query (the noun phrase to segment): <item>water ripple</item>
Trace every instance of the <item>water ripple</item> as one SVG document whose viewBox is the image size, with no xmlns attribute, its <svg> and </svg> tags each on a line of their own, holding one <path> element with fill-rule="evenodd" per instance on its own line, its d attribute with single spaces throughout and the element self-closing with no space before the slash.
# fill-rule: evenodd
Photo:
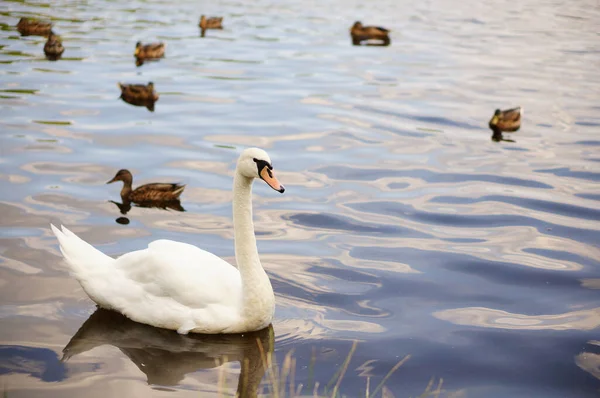
<svg viewBox="0 0 600 398">
<path fill-rule="evenodd" d="M 383 169 L 359 169 L 346 166 L 332 166 L 320 168 L 314 171 L 327 175 L 329 178 L 337 180 L 360 181 L 370 181 L 382 178 L 391 177 L 404 177 L 421 179 L 430 183 L 454 183 L 472 181 L 490 182 L 505 185 L 519 186 L 544 189 L 550 189 L 554 188 L 550 185 L 532 180 L 528 180 L 512 177 L 505 177 L 493 175 L 477 174 L 440 173 L 424 169 L 399 170 Z"/>
<path fill-rule="evenodd" d="M 592 0 L 577 2 L 526 1 L 402 2 L 383 0 L 372 5 L 357 1 L 228 1 L 208 4 L 185 0 L 175 4 L 163 0 L 3 2 L 0 15 L 0 268 L 2 335 L 0 370 L 7 397 L 30 394 L 74 397 L 86 394 L 111 396 L 218 395 L 218 384 L 235 386 L 241 367 L 215 366 L 214 360 L 237 352 L 225 344 L 194 345 L 210 351 L 208 365 L 185 343 L 196 339 L 158 330 L 152 347 L 124 347 L 91 338 L 95 348 L 62 364 L 56 354 L 77 334 L 95 308 L 66 268 L 48 223 L 62 223 L 111 256 L 146 247 L 153 239 L 164 238 L 195 244 L 234 263 L 231 183 L 238 154 L 249 145 L 267 149 L 286 192 L 280 196 L 259 180 L 253 188 L 254 220 L 261 261 L 276 291 L 274 357 L 281 369 L 286 352 L 293 352 L 296 382 L 310 395 L 313 381 L 325 387 L 337 374 L 355 340 L 359 342 L 342 381 L 340 395 L 354 396 L 381 382 L 402 357 L 412 356 L 384 383 L 393 396 L 420 396 L 432 377 L 443 378 L 442 396 L 531 397 L 597 397 L 600 386 L 598 294 L 600 290 L 599 129 L 598 23 L 600 10 Z M 121 209 L 109 201 L 119 199 L 119 187 L 104 184 L 120 167 L 133 170 L 136 184 L 164 181 L 187 183 L 181 203 L 186 213 L 133 206 L 123 224 Z M 65 57 L 55 62 L 44 58 L 44 37 L 19 35 L 14 26 L 22 16 L 51 20 L 65 45 Z M 116 82 L 154 83 L 161 97 L 153 112 L 121 102 Z M 391 29 L 391 47 L 351 46 L 348 28 L 357 19 Z M 494 143 L 487 125 L 495 108 L 525 107 L 522 129 Z M 166 58 L 136 66 L 132 50 L 136 42 L 165 41 Z M 145 355 L 166 359 L 178 377 L 151 378 Z M 224 16 L 224 29 L 211 31 L 202 39 L 197 24 L 201 13 Z M 119 323 L 102 327 L 115 340 L 122 331 Z M 165 380 L 170 386 L 147 385 L 152 380 Z"/>
</svg>

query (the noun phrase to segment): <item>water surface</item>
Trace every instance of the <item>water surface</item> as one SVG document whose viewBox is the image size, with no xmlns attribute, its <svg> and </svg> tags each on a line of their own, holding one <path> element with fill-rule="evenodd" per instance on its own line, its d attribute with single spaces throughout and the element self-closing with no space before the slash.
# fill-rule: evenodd
<svg viewBox="0 0 600 398">
<path fill-rule="evenodd" d="M 260 182 L 254 189 L 255 224 L 262 261 L 273 282 L 278 304 L 272 331 L 257 336 L 283 367 L 286 354 L 293 351 L 295 384 L 309 397 L 317 381 L 320 392 L 331 391 L 344 361 L 358 341 L 340 388 L 345 396 L 363 396 L 369 382 L 371 393 L 400 359 L 410 356 L 384 383 L 395 397 L 418 396 L 430 381 L 442 381 L 443 397 L 597 397 L 600 387 L 600 139 L 599 10 L 596 2 L 514 1 L 419 2 L 277 1 L 170 2 L 139 1 L 47 2 L 4 1 L 0 7 L 0 283 L 0 379 L 9 397 L 208 396 L 236 389 L 241 359 L 260 380 L 262 369 L 255 347 L 240 337 L 182 336 L 136 324 L 114 314 L 99 312 L 65 268 L 48 223 L 61 223 L 114 257 L 161 237 L 196 244 L 233 262 L 231 188 L 236 157 L 248 145 L 266 148 L 287 191 L 281 196 Z M 188 183 L 181 202 L 186 212 L 134 206 L 125 216 L 110 200 L 119 201 L 118 186 L 104 184 L 121 168 L 131 168 L 136 183 L 166 181 Z M 43 58 L 43 37 L 21 37 L 13 27 L 22 15 L 52 19 L 67 48 L 62 59 L 53 63 Z M 486 123 L 495 109 L 524 105 L 523 127 L 506 142 L 493 142 Z M 351 47 L 348 29 L 356 19 L 391 28 L 391 47 Z M 153 82 L 160 96 L 153 112 L 121 102 L 117 82 L 142 83 Z M 166 59 L 136 67 L 132 54 L 136 40 L 167 42 Z M 201 13 L 224 16 L 224 29 L 201 38 L 197 23 Z"/>
</svg>

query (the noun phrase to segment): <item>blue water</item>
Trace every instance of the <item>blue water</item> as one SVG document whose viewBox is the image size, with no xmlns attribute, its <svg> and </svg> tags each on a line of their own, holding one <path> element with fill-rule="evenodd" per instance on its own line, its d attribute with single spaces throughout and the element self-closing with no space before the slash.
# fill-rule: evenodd
<svg viewBox="0 0 600 398">
<path fill-rule="evenodd" d="M 62 223 L 109 255 L 116 256 L 162 238 L 193 243 L 233 262 L 231 187 L 236 158 L 245 147 L 258 146 L 268 151 L 286 194 L 279 195 L 263 184 L 254 184 L 254 216 L 261 261 L 272 279 L 278 304 L 272 332 L 257 335 L 282 370 L 289 354 L 294 360 L 293 383 L 306 396 L 331 396 L 347 357 L 351 358 L 338 389 L 347 397 L 366 396 L 406 356 L 406 361 L 385 380 L 385 392 L 397 397 L 416 396 L 441 385 L 440 397 L 597 397 L 600 390 L 600 84 L 599 9 L 594 1 L 563 3 L 544 0 L 443 2 L 273 1 L 174 2 L 140 0 L 132 2 L 4 1 L 0 9 L 0 381 L 9 397 L 219 396 L 218 391 L 236 392 L 240 373 L 262 381 L 261 391 L 268 395 L 271 380 L 251 337 L 186 337 L 136 324 L 116 315 L 99 312 L 67 271 L 48 223 Z M 181 203 L 185 212 L 133 206 L 125 215 L 110 200 L 119 202 L 119 186 L 104 184 L 122 167 L 134 172 L 134 185 L 146 182 L 181 182 L 187 184 Z M 67 50 L 57 62 L 45 60 L 42 36 L 21 37 L 14 27 L 21 15 L 51 19 Z M 486 125 L 495 108 L 525 108 L 522 129 L 505 137 L 515 141 L 494 142 Z M 357 20 L 392 29 L 390 47 L 352 47 L 347 29 Z M 153 82 L 160 97 L 153 112 L 120 101 L 117 82 L 142 83 Z M 136 67 L 132 51 L 137 40 L 167 42 L 166 58 Z M 197 24 L 201 14 L 224 16 L 224 30 L 212 30 L 202 39 Z"/>
</svg>

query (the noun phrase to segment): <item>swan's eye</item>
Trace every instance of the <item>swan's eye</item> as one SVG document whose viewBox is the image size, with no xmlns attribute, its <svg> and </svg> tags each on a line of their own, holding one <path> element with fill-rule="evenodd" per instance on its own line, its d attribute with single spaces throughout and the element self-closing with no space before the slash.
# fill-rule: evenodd
<svg viewBox="0 0 600 398">
<path fill-rule="evenodd" d="M 270 175 L 272 175 L 271 171 L 272 169 L 272 167 L 270 163 L 266 161 L 259 159 L 253 158 L 253 160 L 257 165 L 258 173 L 260 176 L 261 171 L 266 167 L 269 174 Z"/>
</svg>

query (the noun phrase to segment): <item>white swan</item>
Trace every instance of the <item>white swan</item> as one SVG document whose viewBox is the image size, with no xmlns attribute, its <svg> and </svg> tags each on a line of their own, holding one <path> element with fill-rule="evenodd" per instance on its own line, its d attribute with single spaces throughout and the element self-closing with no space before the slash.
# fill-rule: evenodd
<svg viewBox="0 0 600 398">
<path fill-rule="evenodd" d="M 135 321 L 158 327 L 175 330 L 182 334 L 190 332 L 215 334 L 222 333 L 238 333 L 259 330 L 268 326 L 272 321 L 275 305 L 274 293 L 270 281 L 259 260 L 252 218 L 252 183 L 255 178 L 260 178 L 275 190 L 283 194 L 284 188 L 274 176 L 268 154 L 259 148 L 251 148 L 243 151 L 238 160 L 233 183 L 233 214 L 236 262 L 239 268 L 234 267 L 215 255 L 188 244 L 167 240 L 158 240 L 150 243 L 146 249 L 127 253 L 116 259 L 109 257 L 82 240 L 63 226 L 62 231 L 51 225 L 52 230 L 58 239 L 61 251 L 76 278 L 90 298 L 101 307 L 117 311 Z"/>
</svg>

